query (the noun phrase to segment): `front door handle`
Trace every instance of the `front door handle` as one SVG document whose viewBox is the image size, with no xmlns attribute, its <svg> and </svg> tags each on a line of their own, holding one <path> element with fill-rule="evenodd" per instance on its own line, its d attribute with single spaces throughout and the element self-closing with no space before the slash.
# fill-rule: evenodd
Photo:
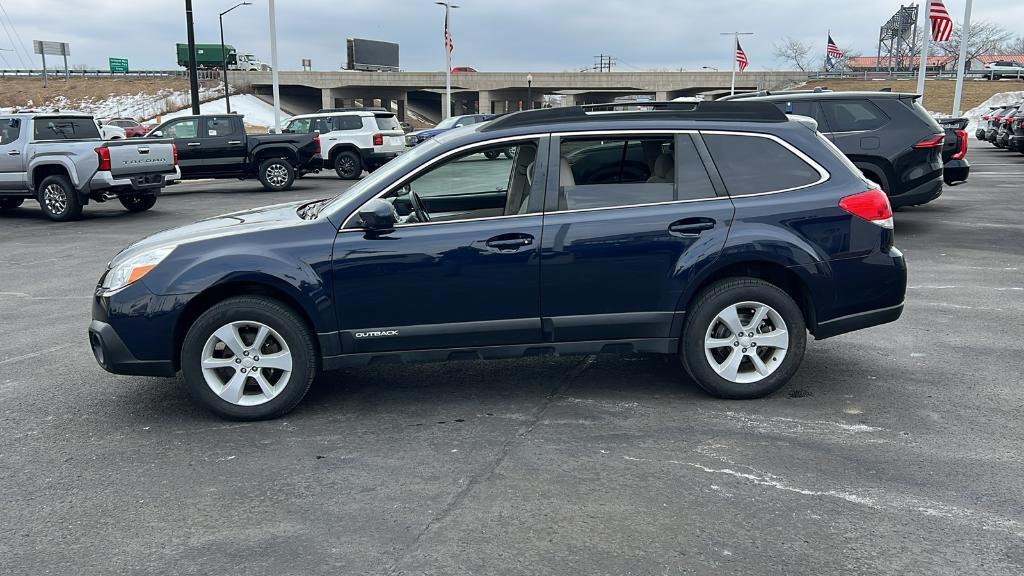
<svg viewBox="0 0 1024 576">
<path fill-rule="evenodd" d="M 195 146 L 199 146 L 202 144 L 199 142 L 191 142 L 187 143 L 187 146 L 191 147 Z"/>
<path fill-rule="evenodd" d="M 496 236 L 491 238 L 485 242 L 487 246 L 501 252 L 513 252 L 519 250 L 520 248 L 532 245 L 534 240 L 533 236 L 528 234 L 514 233 Z"/>
<path fill-rule="evenodd" d="M 241 144 L 241 141 L 239 140 L 231 140 L 233 141 L 228 141 L 228 144 L 231 145 L 236 145 Z"/>
<path fill-rule="evenodd" d="M 10 150 L 8 153 L 8 155 L 12 156 L 16 156 L 21 155 L 21 152 L 18 150 Z"/>
<path fill-rule="evenodd" d="M 708 218 L 687 218 L 671 223 L 668 229 L 671 235 L 686 237 L 694 237 L 698 236 L 703 232 L 715 228 L 715 220 Z"/>
</svg>

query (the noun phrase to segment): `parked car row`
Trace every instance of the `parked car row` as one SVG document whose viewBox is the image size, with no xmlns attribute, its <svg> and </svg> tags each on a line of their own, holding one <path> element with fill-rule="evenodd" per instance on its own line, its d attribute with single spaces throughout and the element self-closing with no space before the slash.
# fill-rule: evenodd
<svg viewBox="0 0 1024 576">
<path fill-rule="evenodd" d="M 1024 154 L 1024 102 L 1016 102 L 1003 106 L 992 107 L 989 113 L 982 116 L 982 120 L 976 131 L 976 138 L 990 143 L 999 148 L 1017 151 Z"/>
</svg>

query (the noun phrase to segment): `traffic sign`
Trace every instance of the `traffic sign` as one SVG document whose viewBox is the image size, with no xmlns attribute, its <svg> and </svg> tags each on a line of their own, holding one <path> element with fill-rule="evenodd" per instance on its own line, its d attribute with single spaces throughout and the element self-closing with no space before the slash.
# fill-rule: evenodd
<svg viewBox="0 0 1024 576">
<path fill-rule="evenodd" d="M 110 72 L 115 73 L 125 73 L 129 72 L 129 66 L 127 58 L 109 58 L 109 66 Z"/>
</svg>

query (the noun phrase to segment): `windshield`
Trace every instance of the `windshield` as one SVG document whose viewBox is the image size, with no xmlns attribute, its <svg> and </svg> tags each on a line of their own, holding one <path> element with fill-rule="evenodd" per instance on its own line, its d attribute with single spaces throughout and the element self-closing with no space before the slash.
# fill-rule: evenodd
<svg viewBox="0 0 1024 576">
<path fill-rule="evenodd" d="M 437 140 L 432 139 L 424 142 L 407 152 L 388 162 L 365 178 L 330 201 L 321 211 L 329 211 L 341 205 L 344 199 L 358 195 L 396 174 L 404 172 L 417 165 L 433 155 L 435 149 L 440 145 Z"/>
<path fill-rule="evenodd" d="M 435 128 L 440 129 L 444 129 L 453 128 L 458 121 L 459 121 L 460 117 L 449 117 L 436 125 Z"/>
</svg>

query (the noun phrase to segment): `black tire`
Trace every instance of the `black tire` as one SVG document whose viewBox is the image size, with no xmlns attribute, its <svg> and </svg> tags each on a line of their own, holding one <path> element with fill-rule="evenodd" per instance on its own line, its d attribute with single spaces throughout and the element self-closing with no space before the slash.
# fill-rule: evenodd
<svg viewBox="0 0 1024 576">
<path fill-rule="evenodd" d="M 194 401 L 222 417 L 235 420 L 258 420 L 279 417 L 291 411 L 303 398 L 320 370 L 320 359 L 312 331 L 292 309 L 271 298 L 256 296 L 238 296 L 219 302 L 200 315 L 189 329 L 182 344 L 181 365 L 188 392 Z M 283 339 L 291 353 L 292 369 L 284 388 L 267 402 L 253 406 L 245 406 L 232 403 L 218 396 L 207 382 L 202 367 L 203 352 L 207 342 L 218 329 L 232 322 L 257 322 L 268 326 Z M 251 375 L 246 377 L 246 390 L 259 389 Z M 265 368 L 261 373 L 269 379 L 268 372 Z"/>
<path fill-rule="evenodd" d="M 258 177 L 265 190 L 270 191 L 283 191 L 291 188 L 295 179 L 295 170 L 289 160 L 282 158 L 270 158 L 261 162 L 258 169 Z"/>
<path fill-rule="evenodd" d="M 484 152 L 484 156 L 489 160 L 494 160 L 498 158 L 503 152 L 499 150 L 489 150 Z"/>
<path fill-rule="evenodd" d="M 78 219 L 81 215 L 83 206 L 78 194 L 67 177 L 63 175 L 50 175 L 42 180 L 37 189 L 37 196 L 41 209 L 47 217 L 54 221 L 70 221 Z"/>
<path fill-rule="evenodd" d="M 696 383 L 707 393 L 720 398 L 735 399 L 751 399 L 764 397 L 774 392 L 786 384 L 796 372 L 802 361 L 806 344 L 806 325 L 800 308 L 788 294 L 774 285 L 759 279 L 747 277 L 737 277 L 717 281 L 698 294 L 688 312 L 680 346 L 680 356 L 683 366 Z M 748 383 L 739 383 L 722 377 L 712 366 L 705 352 L 705 337 L 714 324 L 719 313 L 727 308 L 745 302 L 754 302 L 766 304 L 777 312 L 785 324 L 789 338 L 786 353 L 773 372 L 759 381 Z"/>
<path fill-rule="evenodd" d="M 364 168 L 360 156 L 356 153 L 350 150 L 345 150 L 340 152 L 335 156 L 334 163 L 334 168 L 339 178 L 345 180 L 354 180 L 360 177 Z"/>
<path fill-rule="evenodd" d="M 131 212 L 143 212 L 148 210 L 156 204 L 157 200 L 157 196 L 152 194 L 144 195 L 133 194 L 131 195 L 120 196 L 119 200 L 126 209 Z"/>
<path fill-rule="evenodd" d="M 23 198 L 0 198 L 0 211 L 5 211 L 14 209 L 22 205 L 25 199 Z"/>
</svg>

